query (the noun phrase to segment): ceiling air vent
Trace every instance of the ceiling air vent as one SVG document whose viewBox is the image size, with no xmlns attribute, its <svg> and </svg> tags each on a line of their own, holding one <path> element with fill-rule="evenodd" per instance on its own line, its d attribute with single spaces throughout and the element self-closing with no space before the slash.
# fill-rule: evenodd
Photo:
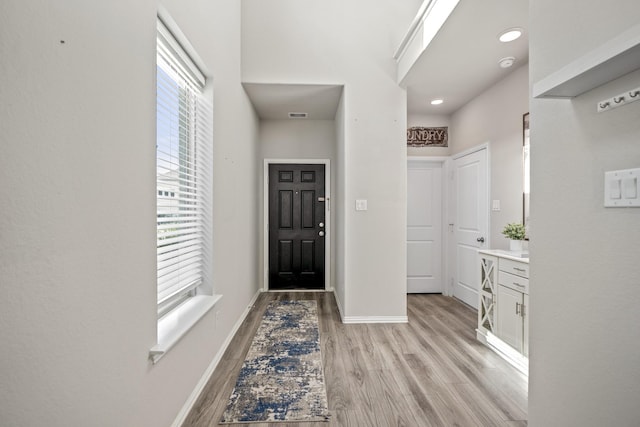
<svg viewBox="0 0 640 427">
<path fill-rule="evenodd" d="M 299 112 L 289 112 L 288 114 L 289 118 L 295 119 L 306 118 L 307 118 L 307 113 Z"/>
</svg>

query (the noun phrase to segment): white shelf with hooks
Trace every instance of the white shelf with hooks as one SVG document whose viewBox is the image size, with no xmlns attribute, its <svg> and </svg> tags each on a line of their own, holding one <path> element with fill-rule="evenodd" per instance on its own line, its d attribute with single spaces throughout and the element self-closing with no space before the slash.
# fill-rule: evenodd
<svg viewBox="0 0 640 427">
<path fill-rule="evenodd" d="M 640 100 L 640 87 L 638 87 L 615 96 L 605 100 L 601 101 L 597 104 L 597 109 L 598 113 L 611 110 Z"/>
<path fill-rule="evenodd" d="M 640 24 L 630 28 L 614 38 L 555 72 L 533 84 L 533 98 L 570 98 L 578 96 L 590 90 L 631 72 L 640 69 Z"/>
</svg>

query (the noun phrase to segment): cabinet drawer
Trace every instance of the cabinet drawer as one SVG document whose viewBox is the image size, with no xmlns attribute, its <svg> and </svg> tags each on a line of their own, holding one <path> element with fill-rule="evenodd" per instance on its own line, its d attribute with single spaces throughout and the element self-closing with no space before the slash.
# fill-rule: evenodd
<svg viewBox="0 0 640 427">
<path fill-rule="evenodd" d="M 529 287 L 529 279 L 525 278 L 501 271 L 500 270 L 498 281 L 500 285 L 513 289 L 528 295 Z"/>
<path fill-rule="evenodd" d="M 527 263 L 520 262 L 502 258 L 499 261 L 499 269 L 502 271 L 513 274 L 523 277 L 528 278 L 529 276 L 529 264 Z"/>
</svg>

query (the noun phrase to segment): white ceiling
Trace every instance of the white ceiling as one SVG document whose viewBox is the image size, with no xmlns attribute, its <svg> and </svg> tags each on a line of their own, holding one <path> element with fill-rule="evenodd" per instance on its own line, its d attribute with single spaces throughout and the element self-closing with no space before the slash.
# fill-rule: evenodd
<svg viewBox="0 0 640 427">
<path fill-rule="evenodd" d="M 434 39 L 418 59 L 401 83 L 407 90 L 407 114 L 423 114 L 450 115 L 471 100 L 513 71 L 528 62 L 528 0 L 461 0 Z M 334 120 L 344 86 L 335 85 L 242 83 L 260 119 L 288 119 L 289 112 L 306 112 L 310 120 Z M 523 37 L 509 43 L 501 43 L 497 36 L 503 31 L 514 26 L 524 29 Z M 516 62 L 511 68 L 503 69 L 498 66 L 499 60 L 508 56 L 516 57 Z M 439 106 L 431 106 L 430 100 L 441 97 L 446 102 Z"/>
<path fill-rule="evenodd" d="M 408 114 L 451 114 L 514 70 L 528 62 L 528 0 L 461 0 L 432 42 L 425 50 L 402 82 L 403 86 L 407 88 Z M 498 40 L 498 34 L 511 27 L 521 27 L 525 32 L 518 40 L 508 43 L 503 43 Z M 511 68 L 503 69 L 498 66 L 499 60 L 510 55 L 517 60 Z M 431 106 L 430 100 L 441 97 L 445 102 L 439 106 Z"/>
<path fill-rule="evenodd" d="M 289 112 L 298 113 L 308 113 L 307 120 L 334 120 L 342 94 L 343 86 L 339 85 L 279 84 L 243 83 L 245 90 L 249 96 L 259 117 L 267 120 L 288 119 Z"/>
</svg>

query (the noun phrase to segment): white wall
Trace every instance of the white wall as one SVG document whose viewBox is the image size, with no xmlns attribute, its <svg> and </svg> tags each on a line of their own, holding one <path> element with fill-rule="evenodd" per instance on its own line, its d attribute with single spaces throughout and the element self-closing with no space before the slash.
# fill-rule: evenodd
<svg viewBox="0 0 640 427">
<path fill-rule="evenodd" d="M 335 245 L 336 249 L 335 254 L 335 277 L 334 286 L 336 299 L 342 316 L 344 311 L 342 305 L 346 298 L 345 282 L 346 272 L 345 257 L 346 259 L 345 218 L 346 214 L 345 209 L 337 207 L 346 206 L 345 196 L 345 192 L 347 177 L 345 171 L 345 152 L 346 148 L 345 137 L 345 114 L 344 107 L 345 101 L 343 92 L 335 115 L 336 147 L 335 184 L 334 205 L 334 214 L 335 218 L 334 227 Z"/>
<path fill-rule="evenodd" d="M 329 159 L 331 163 L 331 191 L 326 193 L 334 195 L 335 191 L 336 174 L 334 170 L 336 159 L 336 129 L 334 120 L 312 120 L 300 119 L 294 120 L 287 119 L 283 120 L 261 120 L 259 134 L 259 149 L 262 168 L 264 159 Z M 330 211 L 331 217 L 331 259 L 327 261 L 331 266 L 335 265 L 335 255 L 336 251 L 335 240 L 335 208 Z M 264 215 L 264 173 L 260 173 L 260 211 L 263 218 Z M 261 233 L 260 246 L 260 271 L 264 271 L 264 240 L 265 236 Z M 332 268 L 330 282 L 332 287 L 335 282 L 335 269 Z"/>
<path fill-rule="evenodd" d="M 532 188 L 530 362 L 529 425 L 533 427 L 553 426 L 637 426 L 640 419 L 640 342 L 637 337 L 640 320 L 640 269 L 638 243 L 640 239 L 640 209 L 605 209 L 603 205 L 604 171 L 640 167 L 640 105 L 633 104 L 602 114 L 596 114 L 596 102 L 640 85 L 640 70 L 570 100 L 533 100 L 531 112 Z M 636 0 L 620 0 L 604 3 L 597 2 L 538 0 L 530 5 L 531 82 L 537 81 L 636 24 L 640 8 Z"/>
<path fill-rule="evenodd" d="M 259 146 L 261 158 L 327 158 L 335 161 L 336 143 L 336 135 L 335 122 L 331 120 L 286 119 L 282 120 L 260 120 Z"/>
<path fill-rule="evenodd" d="M 168 9 L 201 56 L 215 80 L 215 217 L 215 289 L 225 297 L 215 309 L 221 311 L 218 325 L 212 311 L 155 366 L 148 363 L 148 351 L 156 342 L 155 171 L 155 49 L 156 1 L 141 1 L 133 7 L 129 1 L 94 2 L 72 1 L 61 2 L 8 0 L 0 3 L 0 111 L 2 155 L 0 159 L 0 274 L 1 288 L 0 404 L 3 426 L 167 426 L 172 423 L 257 288 L 257 120 L 240 84 L 240 6 L 235 0 L 164 2 Z"/>
<path fill-rule="evenodd" d="M 344 167 L 344 205 L 336 207 L 344 212 L 344 243 L 344 267 L 345 298 L 342 302 L 346 317 L 368 317 L 375 316 L 394 317 L 406 315 L 405 277 L 406 167 L 406 94 L 395 82 L 395 65 L 392 55 L 416 11 L 418 2 L 396 2 L 389 0 L 376 3 L 375 7 L 363 0 L 352 1 L 328 0 L 266 2 L 262 0 L 245 0 L 243 4 L 243 81 L 262 83 L 313 83 L 344 84 L 344 152 L 340 146 L 338 152 Z M 355 199 L 367 199 L 369 208 L 367 212 L 354 212 Z"/>
<path fill-rule="evenodd" d="M 407 119 L 407 129 L 412 127 L 450 127 L 450 116 L 444 115 L 433 115 L 413 114 L 409 113 Z M 408 156 L 449 156 L 451 153 L 451 129 L 449 128 L 449 147 L 407 147 L 407 152 Z"/>
<path fill-rule="evenodd" d="M 505 225 L 512 222 L 522 222 L 522 199 L 523 183 L 522 160 L 523 132 L 523 115 L 529 111 L 528 80 L 528 64 L 524 64 L 454 113 L 451 118 L 449 147 L 453 155 L 475 146 L 488 142 L 490 143 L 490 199 L 501 201 L 501 210 L 490 212 L 490 227 L 491 249 L 508 249 L 508 240 L 500 233 Z"/>
</svg>

